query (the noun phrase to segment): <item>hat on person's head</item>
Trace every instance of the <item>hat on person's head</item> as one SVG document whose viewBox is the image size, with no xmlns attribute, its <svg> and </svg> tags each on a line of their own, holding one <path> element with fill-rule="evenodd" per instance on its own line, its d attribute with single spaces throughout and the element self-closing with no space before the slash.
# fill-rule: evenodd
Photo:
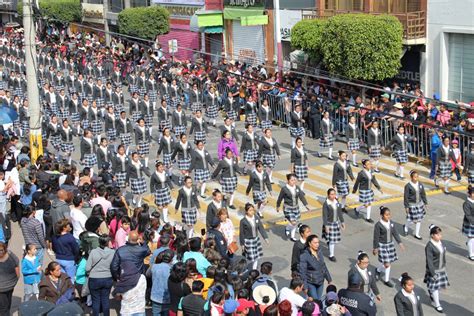
<svg viewBox="0 0 474 316">
<path fill-rule="evenodd" d="M 239 306 L 239 304 L 236 300 L 232 299 L 227 299 L 229 300 L 225 300 L 223 308 L 225 314 L 231 314 L 235 312 Z"/>
<path fill-rule="evenodd" d="M 452 144 L 459 144 L 459 141 L 456 139 L 455 138 L 452 142 Z"/>
<path fill-rule="evenodd" d="M 329 315 L 333 316 L 337 316 L 342 315 L 341 310 L 340 312 L 339 305 L 337 304 L 332 304 L 326 308 L 326 313 Z"/>
<path fill-rule="evenodd" d="M 255 305 L 254 302 L 250 301 L 246 299 L 240 298 L 238 301 L 239 305 L 237 309 L 237 312 L 241 312 L 245 311 L 246 308 L 251 308 L 253 309 Z"/>
<path fill-rule="evenodd" d="M 267 285 L 259 285 L 253 289 L 252 295 L 255 302 L 260 305 L 270 305 L 274 303 L 276 299 L 276 294 L 275 290 L 271 287 Z"/>
<path fill-rule="evenodd" d="M 394 104 L 394 107 L 398 109 L 403 109 L 403 107 L 401 103 L 398 102 Z"/>
<path fill-rule="evenodd" d="M 211 225 L 209 225 L 213 228 L 217 228 L 221 222 L 220 222 L 219 218 L 215 217 L 214 217 L 211 222 Z"/>
<path fill-rule="evenodd" d="M 361 277 L 359 273 L 353 273 L 355 274 L 351 274 L 348 278 L 348 283 L 349 287 L 352 286 L 360 286 L 362 282 L 362 281 Z"/>
<path fill-rule="evenodd" d="M 102 222 L 102 221 L 100 218 L 96 217 L 91 217 L 87 219 L 85 225 L 86 230 L 90 232 L 94 232 L 95 233 L 99 228 Z"/>
<path fill-rule="evenodd" d="M 388 98 L 386 99 L 390 98 L 389 94 L 385 93 L 384 94 L 383 93 L 381 97 L 384 98 Z"/>
<path fill-rule="evenodd" d="M 433 99 L 436 100 L 440 100 L 440 98 L 439 93 L 434 93 L 433 95 Z"/>
<path fill-rule="evenodd" d="M 326 301 L 330 302 L 333 301 L 331 302 L 336 302 L 338 299 L 337 293 L 331 291 L 326 294 Z"/>
</svg>

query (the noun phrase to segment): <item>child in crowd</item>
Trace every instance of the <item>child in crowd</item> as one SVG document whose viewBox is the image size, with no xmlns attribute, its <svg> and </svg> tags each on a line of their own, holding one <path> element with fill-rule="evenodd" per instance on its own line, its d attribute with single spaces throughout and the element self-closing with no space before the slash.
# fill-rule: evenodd
<svg viewBox="0 0 474 316">
<path fill-rule="evenodd" d="M 36 256 L 37 250 L 36 246 L 32 244 L 28 244 L 25 248 L 25 254 L 23 260 L 22 258 L 21 267 L 22 273 L 24 277 L 24 301 L 29 301 L 34 295 L 37 300 L 39 295 L 39 290 L 38 286 L 41 279 L 41 266 L 39 260 Z"/>
<path fill-rule="evenodd" d="M 452 144 L 454 155 L 456 159 L 456 161 L 451 161 L 452 167 L 453 165 L 453 170 L 456 175 L 458 183 L 460 180 L 461 182 L 461 171 L 463 171 L 459 169 L 458 166 L 461 166 L 462 158 L 461 152 L 459 148 L 459 143 L 457 139 L 452 140 Z"/>
<path fill-rule="evenodd" d="M 121 220 L 121 225 L 117 232 L 115 236 L 116 249 L 120 248 L 122 246 L 126 244 L 128 234 L 130 231 L 130 227 L 131 221 L 130 217 L 126 216 L 123 216 Z"/>
</svg>

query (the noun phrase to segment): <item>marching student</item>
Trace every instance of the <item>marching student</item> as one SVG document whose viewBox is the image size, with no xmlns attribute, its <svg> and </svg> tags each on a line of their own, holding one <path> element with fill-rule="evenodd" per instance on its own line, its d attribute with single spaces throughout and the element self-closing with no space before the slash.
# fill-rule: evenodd
<svg viewBox="0 0 474 316">
<path fill-rule="evenodd" d="M 150 190 L 154 195 L 154 202 L 158 209 L 162 211 L 163 217 L 163 221 L 168 224 L 168 205 L 172 203 L 170 191 L 173 187 L 172 182 L 170 178 L 166 173 L 164 164 L 158 160 L 155 165 L 156 171 L 151 175 L 150 182 Z"/>
<path fill-rule="evenodd" d="M 306 241 L 309 236 L 313 234 L 312 233 L 311 229 L 308 225 L 304 224 L 300 224 L 299 226 L 298 224 L 298 230 L 300 237 L 293 245 L 292 251 L 291 262 L 291 272 L 294 273 L 294 272 L 298 273 L 299 269 L 300 257 L 301 255 L 304 251 L 306 247 Z"/>
<path fill-rule="evenodd" d="M 273 116 L 272 111 L 268 103 L 268 99 L 264 99 L 259 109 L 258 115 L 260 123 L 260 127 L 262 131 L 266 129 L 270 129 L 272 128 L 272 124 Z"/>
<path fill-rule="evenodd" d="M 403 172 L 404 168 L 404 164 L 408 162 L 408 154 L 407 150 L 408 142 L 415 142 L 416 138 L 409 135 L 405 134 L 405 128 L 401 124 L 398 128 L 397 133 L 390 141 L 387 145 L 387 148 L 393 149 L 393 152 L 396 159 L 397 165 L 397 169 L 395 173 L 395 177 L 402 179 L 404 179 Z"/>
<path fill-rule="evenodd" d="M 257 106 L 253 99 L 254 98 L 250 95 L 247 100 L 245 107 L 245 109 L 246 123 L 250 124 L 254 127 L 256 127 L 257 120 L 257 116 L 256 114 L 257 110 Z"/>
<path fill-rule="evenodd" d="M 250 124 L 246 124 L 245 127 L 246 131 L 242 137 L 240 151 L 243 156 L 243 160 L 245 164 L 243 170 L 243 174 L 247 174 L 249 170 L 250 172 L 253 170 L 255 163 L 258 159 L 258 143 L 256 139 L 256 135 L 255 135 L 253 126 Z"/>
<path fill-rule="evenodd" d="M 181 87 L 177 85 L 176 79 L 173 79 L 170 86 L 170 105 L 171 109 L 175 110 L 177 106 L 182 100 L 182 91 Z"/>
<path fill-rule="evenodd" d="M 20 108 L 19 114 L 20 128 L 20 137 L 26 137 L 29 133 L 30 128 L 29 123 L 30 116 L 29 111 L 29 101 L 26 99 L 24 99 L 21 107 Z"/>
<path fill-rule="evenodd" d="M 231 149 L 227 148 L 225 151 L 225 156 L 218 164 L 212 175 L 213 179 L 217 178 L 218 175 L 221 174 L 220 182 L 222 186 L 222 193 L 226 194 L 229 208 L 236 209 L 233 203 L 234 201 L 234 192 L 236 191 L 238 180 L 237 174 L 241 174 L 240 170 L 238 166 L 238 162 L 233 153 Z"/>
<path fill-rule="evenodd" d="M 347 154 L 343 151 L 338 151 L 339 157 L 333 168 L 332 185 L 337 191 L 337 194 L 340 199 L 340 202 L 343 212 L 346 212 L 346 200 L 349 193 L 349 186 L 348 177 L 353 181 L 355 179 L 350 165 L 347 160 Z"/>
<path fill-rule="evenodd" d="M 248 185 L 246 189 L 246 195 L 248 196 L 251 190 L 253 191 L 253 201 L 257 208 L 257 213 L 260 218 L 264 218 L 263 214 L 263 210 L 267 202 L 267 196 L 266 189 L 272 196 L 272 186 L 268 174 L 264 170 L 262 161 L 257 161 L 255 169 L 250 175 Z"/>
<path fill-rule="evenodd" d="M 75 149 L 75 147 L 73 144 L 73 130 L 69 127 L 69 123 L 67 119 L 63 119 L 62 126 L 60 131 L 61 137 L 61 151 L 65 154 L 67 161 L 68 164 L 71 164 L 71 157 L 72 153 Z"/>
<path fill-rule="evenodd" d="M 100 110 L 97 106 L 97 102 L 95 100 L 91 102 L 93 103 L 92 104 L 90 108 L 89 106 L 88 119 L 90 123 L 90 129 L 93 135 L 96 139 L 96 144 L 99 144 L 100 142 L 101 135 L 102 131 L 102 121 L 101 117 Z"/>
<path fill-rule="evenodd" d="M 353 165 L 354 167 L 358 167 L 356 156 L 356 152 L 360 149 L 360 144 L 361 136 L 360 134 L 359 127 L 356 123 L 356 117 L 352 115 L 349 119 L 349 124 L 347 125 L 347 129 L 346 133 L 348 150 L 349 151 L 351 152 Z"/>
<path fill-rule="evenodd" d="M 72 126 L 72 127 L 76 129 L 76 134 L 80 134 L 80 115 L 79 111 L 80 109 L 79 100 L 77 94 L 78 93 L 73 93 L 70 100 L 69 101 L 69 112 L 71 116 Z"/>
<path fill-rule="evenodd" d="M 146 88 L 147 77 L 146 79 L 145 71 L 140 71 L 140 74 L 138 78 L 138 83 L 137 88 L 138 86 L 138 92 L 141 98 L 143 98 L 146 93 L 147 89 Z"/>
<path fill-rule="evenodd" d="M 175 213 L 177 214 L 181 206 L 182 221 L 186 226 L 187 235 L 188 239 L 192 238 L 194 234 L 194 226 L 197 222 L 198 210 L 200 209 L 200 205 L 196 188 L 193 186 L 193 182 L 191 176 L 186 176 L 184 179 L 184 183 L 183 187 L 179 190 L 178 195 L 175 206 Z"/>
<path fill-rule="evenodd" d="M 379 126 L 379 121 L 374 120 L 368 132 L 368 147 L 369 157 L 374 168 L 373 171 L 379 174 L 380 170 L 378 168 L 380 157 L 381 159 L 381 149 L 383 146 L 383 138 L 380 131 Z"/>
<path fill-rule="evenodd" d="M 370 223 L 374 223 L 374 221 L 370 218 L 372 205 L 371 205 L 374 201 L 374 193 L 372 189 L 372 184 L 383 194 L 380 186 L 374 174 L 372 173 L 370 160 L 366 159 L 362 160 L 363 169 L 359 172 L 355 183 L 353 189 L 353 195 L 359 190 L 359 202 L 363 204 L 354 210 L 358 218 L 360 212 L 364 207 L 366 210 L 366 221 Z"/>
<path fill-rule="evenodd" d="M 47 130 L 46 135 L 47 139 L 51 141 L 51 144 L 55 150 L 58 157 L 60 149 L 61 141 L 61 127 L 59 123 L 58 124 L 58 119 L 56 115 L 53 114 L 50 121 L 47 126 Z"/>
<path fill-rule="evenodd" d="M 357 264 L 352 265 L 348 273 L 348 281 L 352 275 L 359 274 L 362 280 L 362 284 L 363 292 L 369 296 L 374 303 L 376 301 L 381 302 L 380 292 L 378 288 L 376 283 L 375 270 L 370 267 L 370 263 L 368 254 L 362 251 L 358 251 Z"/>
<path fill-rule="evenodd" d="M 194 83 L 191 91 L 190 92 L 190 97 L 189 95 L 190 101 L 191 109 L 193 113 L 194 113 L 199 110 L 202 110 L 203 96 L 204 95 L 200 92 L 196 83 Z"/>
<path fill-rule="evenodd" d="M 296 138 L 299 138 L 304 139 L 305 134 L 305 130 L 304 125 L 305 121 L 303 118 L 303 114 L 302 109 L 300 104 L 296 104 L 295 107 L 294 111 L 290 112 L 291 125 L 289 128 L 291 139 L 292 140 L 291 147 L 294 148 L 295 146 L 295 142 Z"/>
<path fill-rule="evenodd" d="M 215 90 L 215 87 L 211 86 L 209 89 L 209 93 L 207 94 L 205 98 L 206 110 L 206 116 L 214 127 L 216 126 L 216 120 L 218 113 L 218 97 Z"/>
<path fill-rule="evenodd" d="M 468 247 L 468 251 L 469 253 L 468 258 L 472 261 L 474 261 L 474 187 L 469 185 L 467 194 L 467 198 L 463 205 L 464 216 L 463 219 L 462 232 L 468 239 L 466 243 Z"/>
<path fill-rule="evenodd" d="M 424 283 L 426 283 L 432 304 L 438 313 L 442 313 L 443 309 L 440 303 L 439 294 L 439 289 L 446 289 L 449 285 L 448 277 L 446 271 L 446 249 L 442 242 L 442 229 L 434 225 L 430 225 L 430 235 L 431 237 L 425 247 L 426 265 Z"/>
<path fill-rule="evenodd" d="M 226 112 L 226 116 L 229 117 L 234 123 L 237 119 L 240 111 L 240 107 L 239 103 L 237 99 L 234 99 L 233 95 L 230 93 L 228 93 L 228 97 L 223 101 L 224 111 Z M 235 123 L 232 124 L 235 126 Z"/>
<path fill-rule="evenodd" d="M 132 141 L 131 135 L 133 131 L 133 127 L 131 122 L 129 118 L 126 117 L 126 112 L 121 110 L 120 115 L 120 116 L 116 121 L 117 133 L 122 145 L 123 144 L 127 154 L 128 154 L 130 145 L 131 145 Z"/>
<path fill-rule="evenodd" d="M 134 92 L 132 95 L 132 97 L 129 101 L 129 113 L 133 121 L 136 122 L 142 115 L 141 111 L 140 110 L 140 101 L 138 92 Z"/>
<path fill-rule="evenodd" d="M 283 212 L 285 217 L 289 224 L 286 226 L 285 231 L 286 236 L 290 238 L 293 242 L 296 242 L 296 238 L 295 236 L 298 225 L 301 215 L 299 204 L 299 200 L 301 201 L 308 211 L 310 210 L 307 201 L 305 197 L 305 193 L 297 186 L 297 180 L 295 174 L 286 174 L 287 184 L 281 188 L 279 195 L 277 199 L 276 207 L 276 211 L 279 212 L 280 211 L 280 207 L 283 201 Z"/>
<path fill-rule="evenodd" d="M 151 134 L 152 136 L 154 111 L 152 103 L 150 102 L 148 94 L 144 93 L 143 101 L 142 99 L 139 104 L 141 112 L 141 116 L 143 117 L 145 121 L 145 125 L 150 131 L 150 136 Z"/>
<path fill-rule="evenodd" d="M 412 222 L 415 223 L 415 228 L 414 237 L 419 240 L 423 240 L 420 235 L 421 222 L 425 216 L 426 210 L 428 204 L 424 186 L 421 182 L 418 181 L 419 175 L 417 171 L 413 170 L 410 173 L 410 181 L 405 185 L 404 192 L 404 205 L 406 213 L 406 223 L 403 227 L 405 236 L 408 234 L 408 230 L 409 226 Z"/>
<path fill-rule="evenodd" d="M 90 130 L 86 129 L 81 140 L 80 147 L 81 154 L 80 159 L 80 160 L 85 168 L 86 167 L 90 168 L 91 172 L 91 176 L 92 178 L 93 168 L 97 163 L 97 157 L 95 151 L 95 144 L 93 141 L 92 137 L 92 133 Z"/>
<path fill-rule="evenodd" d="M 151 132 L 149 128 L 145 126 L 145 121 L 142 117 L 136 122 L 138 123 L 134 129 L 135 135 L 135 143 L 137 147 L 137 151 L 140 157 L 144 159 L 144 167 L 147 168 L 148 166 L 149 157 L 148 156 L 150 152 Z"/>
<path fill-rule="evenodd" d="M 150 74 L 150 75 L 147 81 L 147 94 L 149 95 L 149 99 L 151 103 L 152 103 L 153 109 L 156 109 L 156 104 L 158 92 L 158 84 L 153 74 Z"/>
<path fill-rule="evenodd" d="M 187 120 L 186 113 L 182 110 L 182 106 L 181 103 L 178 103 L 175 111 L 173 111 L 172 116 L 172 124 L 173 130 L 175 135 L 180 135 L 187 132 Z"/>
<path fill-rule="evenodd" d="M 117 153 L 112 159 L 112 163 L 113 169 L 112 171 L 115 177 L 115 181 L 116 185 L 120 188 L 123 194 L 125 189 L 127 185 L 127 171 L 129 163 L 129 158 L 126 153 L 125 145 L 122 144 L 117 147 Z"/>
<path fill-rule="evenodd" d="M 305 178 L 308 178 L 308 160 L 306 152 L 303 146 L 303 139 L 300 137 L 296 137 L 295 144 L 291 151 L 290 166 L 290 172 L 296 174 L 297 180 L 300 182 L 299 187 L 304 191 Z"/>
<path fill-rule="evenodd" d="M 449 189 L 449 180 L 452 175 L 452 167 L 451 160 L 456 162 L 455 155 L 453 149 L 450 145 L 450 141 L 449 137 L 445 137 L 441 146 L 437 150 L 436 157 L 437 173 L 435 177 L 435 186 L 439 187 L 438 181 L 440 177 L 444 182 L 444 194 L 450 194 Z M 460 167 L 457 163 L 455 167 Z"/>
<path fill-rule="evenodd" d="M 264 132 L 264 137 L 262 137 L 259 143 L 259 151 L 258 155 L 261 159 L 265 167 L 270 179 L 270 182 L 273 183 L 272 175 L 272 171 L 275 166 L 276 162 L 276 158 L 280 159 L 280 151 L 279 146 L 276 140 L 272 136 L 272 130 L 267 128 Z"/>
<path fill-rule="evenodd" d="M 232 120 L 230 117 L 226 116 L 224 119 L 224 125 L 219 126 L 219 131 L 220 129 L 221 134 L 226 131 L 228 131 L 230 132 L 232 137 L 235 141 L 237 144 L 239 140 L 237 132 Z"/>
<path fill-rule="evenodd" d="M 175 160 L 176 155 L 177 156 L 178 166 L 179 171 L 180 169 L 181 175 L 179 179 L 179 182 L 182 183 L 184 177 L 189 176 L 189 172 L 191 164 L 191 156 L 192 148 L 189 142 L 188 142 L 186 134 L 180 134 L 180 141 L 175 144 L 174 150 L 171 156 L 171 161 Z"/>
<path fill-rule="evenodd" d="M 391 220 L 391 212 L 389 208 L 382 206 L 380 208 L 380 220 L 374 225 L 373 246 L 373 254 L 378 256 L 380 264 L 376 271 L 379 275 L 384 271 L 384 284 L 389 287 L 394 287 L 394 284 L 390 280 L 390 275 L 391 263 L 398 260 L 393 239 L 398 243 L 401 250 L 405 250 L 404 246 L 401 241 L 400 237 Z"/>
<path fill-rule="evenodd" d="M 466 154 L 465 158 L 463 174 L 467 175 L 468 181 L 470 185 L 474 184 L 474 141 L 470 141 L 469 148 L 467 153 Z"/>
<path fill-rule="evenodd" d="M 334 140 L 334 126 L 331 120 L 330 119 L 330 115 L 328 111 L 323 112 L 323 118 L 321 121 L 321 137 L 319 147 L 320 145 L 320 152 L 318 153 L 318 157 L 322 157 L 322 153 L 323 149 L 328 148 L 328 158 L 329 160 L 333 160 L 332 154 L 333 150 Z"/>
<path fill-rule="evenodd" d="M 243 254 L 247 261 L 247 262 L 252 263 L 252 269 L 255 270 L 258 268 L 258 260 L 263 257 L 263 249 L 259 234 L 261 235 L 267 244 L 269 244 L 268 235 L 264 228 L 261 220 L 259 216 L 255 213 L 255 209 L 253 205 L 249 203 L 245 203 L 245 216 L 241 219 L 239 227 L 239 241 L 242 248 Z"/>
<path fill-rule="evenodd" d="M 202 117 L 202 111 L 199 109 L 194 112 L 194 116 L 191 122 L 191 127 L 189 132 L 189 136 L 190 135 L 194 134 L 194 142 L 201 141 L 206 144 L 206 136 L 208 132 L 208 127 L 207 123 Z"/>
<path fill-rule="evenodd" d="M 119 117 L 121 112 L 125 110 L 123 93 L 122 92 L 121 87 L 117 86 L 112 96 L 113 104 L 114 108 L 114 112 L 117 118 L 118 117 Z"/>
<path fill-rule="evenodd" d="M 172 170 L 173 166 L 171 157 L 175 148 L 176 144 L 176 143 L 175 139 L 171 136 L 171 133 L 169 128 L 164 128 L 163 131 L 162 135 L 159 141 L 159 147 L 157 153 L 157 157 L 160 157 L 161 153 L 163 153 L 162 161 L 168 176 L 171 177 L 172 173 Z"/>
<path fill-rule="evenodd" d="M 108 142 L 106 138 L 102 138 L 99 145 L 96 150 L 98 170 L 100 170 L 104 168 L 104 164 L 108 164 L 109 168 L 108 169 L 111 167 L 111 163 L 112 155 L 108 147 Z"/>
<path fill-rule="evenodd" d="M 212 193 L 212 201 L 208 204 L 206 214 L 206 229 L 209 230 L 212 225 L 212 221 L 216 218 L 218 217 L 218 213 L 221 208 L 226 208 L 226 206 L 222 193 L 219 189 L 214 189 Z"/>
<path fill-rule="evenodd" d="M 322 208 L 323 228 L 323 237 L 327 240 L 329 248 L 329 260 L 336 263 L 335 252 L 335 244 L 341 242 L 341 230 L 345 229 L 344 219 L 343 217 L 341 204 L 338 201 L 336 197 L 336 189 L 330 188 L 327 192 L 327 198 L 324 203 Z"/>
<path fill-rule="evenodd" d="M 394 300 L 397 316 L 413 316 L 417 315 L 419 316 L 423 316 L 422 303 L 421 305 L 420 297 L 414 292 L 415 286 L 414 280 L 406 272 L 401 275 L 400 281 L 401 289 L 399 290 L 394 298 Z"/>
<path fill-rule="evenodd" d="M 160 91 L 160 95 L 162 99 L 162 101 L 166 101 L 167 104 L 170 104 L 171 99 L 170 96 L 170 87 L 166 77 L 164 76 L 160 79 L 162 79 L 162 81 L 159 86 Z"/>
<path fill-rule="evenodd" d="M 138 207 L 141 207 L 143 194 L 146 192 L 146 180 L 145 175 L 150 176 L 149 170 L 142 165 L 139 159 L 139 155 L 136 151 L 131 154 L 131 159 L 128 164 L 127 169 L 126 179 L 127 183 L 130 183 L 131 192 L 133 196 L 132 203 Z"/>
<path fill-rule="evenodd" d="M 106 135 L 109 141 L 112 143 L 116 140 L 117 136 L 117 128 L 116 124 L 117 122 L 116 120 L 113 106 L 108 106 L 107 108 L 107 112 L 104 118 Z"/>
<path fill-rule="evenodd" d="M 211 179 L 210 166 L 215 167 L 211 156 L 208 151 L 204 147 L 204 143 L 201 141 L 197 141 L 196 146 L 191 154 L 191 161 L 190 172 L 194 172 L 194 182 L 197 184 L 200 191 L 200 195 L 202 198 L 206 198 L 205 194 L 206 186 L 206 182 Z"/>
</svg>

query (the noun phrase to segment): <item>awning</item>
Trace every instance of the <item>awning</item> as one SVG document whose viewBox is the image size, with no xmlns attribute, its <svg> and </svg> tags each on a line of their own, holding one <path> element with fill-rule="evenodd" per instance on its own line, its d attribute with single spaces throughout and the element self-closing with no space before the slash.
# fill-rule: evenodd
<svg viewBox="0 0 474 316">
<path fill-rule="evenodd" d="M 209 34 L 214 34 L 223 33 L 223 27 L 221 26 L 209 26 L 211 27 L 207 27 L 201 28 L 201 32 Z"/>
<path fill-rule="evenodd" d="M 224 19 L 231 20 L 239 20 L 243 17 L 254 16 L 263 16 L 264 14 L 264 9 L 251 9 L 231 8 L 224 8 Z"/>
<path fill-rule="evenodd" d="M 196 12 L 196 14 L 198 18 L 198 26 L 201 27 L 218 26 L 222 26 L 223 24 L 222 11 L 206 10 L 200 10 Z"/>
<path fill-rule="evenodd" d="M 268 24 L 268 15 L 259 15 L 257 16 L 250 16 L 242 17 L 240 21 L 241 25 L 244 26 L 266 25 Z"/>
</svg>

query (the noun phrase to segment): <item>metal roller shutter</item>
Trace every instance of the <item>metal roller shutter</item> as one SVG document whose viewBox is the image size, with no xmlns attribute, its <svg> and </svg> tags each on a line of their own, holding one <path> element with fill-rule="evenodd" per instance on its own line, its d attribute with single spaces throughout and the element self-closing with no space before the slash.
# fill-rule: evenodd
<svg viewBox="0 0 474 316">
<path fill-rule="evenodd" d="M 222 34 L 212 34 L 209 36 L 210 42 L 210 46 L 211 58 L 212 62 L 217 64 L 219 62 L 222 51 L 222 44 L 223 46 L 222 38 Z"/>
<path fill-rule="evenodd" d="M 265 58 L 264 34 L 262 25 L 252 26 L 241 26 L 240 21 L 234 19 L 232 32 L 233 36 L 233 55 L 234 59 L 252 64 L 261 64 L 265 62 Z"/>
<path fill-rule="evenodd" d="M 173 29 L 167 34 L 159 36 L 159 40 L 164 52 L 165 52 L 168 57 L 168 40 L 176 39 L 178 43 L 178 51 L 175 55 L 175 57 L 182 60 L 185 59 L 192 59 L 196 52 L 199 52 L 199 39 L 200 33 L 196 33 L 186 30 Z"/>
<path fill-rule="evenodd" d="M 470 34 L 461 34 L 454 33 L 449 34 L 448 45 L 448 63 L 449 69 L 448 92 L 448 100 L 460 100 L 464 102 L 470 102 L 474 100 L 474 35 Z"/>
</svg>

